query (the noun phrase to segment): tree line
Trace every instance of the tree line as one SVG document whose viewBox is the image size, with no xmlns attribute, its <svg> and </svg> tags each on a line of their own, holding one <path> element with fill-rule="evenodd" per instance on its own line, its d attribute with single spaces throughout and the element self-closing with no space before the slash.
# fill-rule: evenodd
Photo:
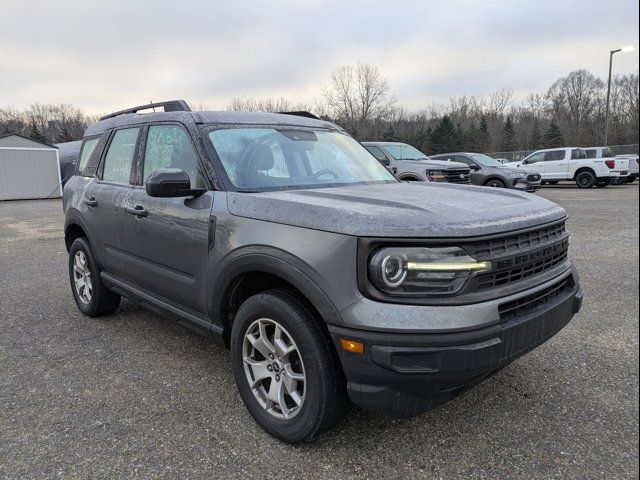
<svg viewBox="0 0 640 480">
<path fill-rule="evenodd" d="M 590 146 L 603 144 L 606 101 L 606 83 L 587 70 L 576 70 L 557 80 L 544 91 L 529 94 L 524 100 L 517 100 L 513 88 L 503 88 L 485 95 L 464 95 L 451 98 L 447 104 L 432 104 L 419 111 L 409 111 L 397 102 L 389 83 L 374 65 L 359 63 L 331 71 L 329 82 L 314 101 L 308 104 L 295 103 L 287 98 L 233 98 L 227 110 L 266 111 L 272 112 L 302 110 L 311 111 L 340 125 L 361 141 L 373 140 L 398 141 L 412 144 L 428 154 L 456 151 L 503 152 L 565 146 Z M 11 108 L 0 108 L 0 134 L 17 133 L 47 143 L 58 143 L 80 139 L 86 127 L 98 118 L 70 105 L 44 105 L 36 104 L 22 111 Z M 612 80 L 610 100 L 609 144 L 639 144 L 639 76 L 637 72 L 632 74 L 616 75 Z"/>
</svg>

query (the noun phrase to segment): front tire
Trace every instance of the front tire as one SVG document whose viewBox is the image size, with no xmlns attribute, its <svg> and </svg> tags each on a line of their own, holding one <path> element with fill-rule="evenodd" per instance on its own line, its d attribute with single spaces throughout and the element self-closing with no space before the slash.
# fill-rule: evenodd
<svg viewBox="0 0 640 480">
<path fill-rule="evenodd" d="M 116 310 L 120 302 L 121 297 L 108 289 L 101 280 L 100 271 L 94 258 L 90 244 L 85 237 L 75 239 L 70 248 L 68 264 L 71 288 L 76 304 L 81 312 L 90 317 L 97 317 L 109 314 Z"/>
<path fill-rule="evenodd" d="M 576 184 L 579 188 L 589 188 L 593 187 L 596 183 L 597 179 L 594 173 L 588 170 L 580 171 L 576 176 L 575 180 Z"/>
<path fill-rule="evenodd" d="M 321 433 L 338 424 L 348 411 L 349 403 L 346 393 L 346 383 L 333 345 L 312 314 L 296 296 L 284 290 L 271 290 L 251 297 L 242 304 L 233 321 L 230 341 L 232 365 L 237 386 L 243 401 L 258 424 L 271 435 L 289 443 L 309 441 Z"/>
<path fill-rule="evenodd" d="M 485 186 L 489 187 L 498 188 L 506 188 L 506 184 L 502 181 L 498 179 L 492 179 L 485 183 Z"/>
</svg>

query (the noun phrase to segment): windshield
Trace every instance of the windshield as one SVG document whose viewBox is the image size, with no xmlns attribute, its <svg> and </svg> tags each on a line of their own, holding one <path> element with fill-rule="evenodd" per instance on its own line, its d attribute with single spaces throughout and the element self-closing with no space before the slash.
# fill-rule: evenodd
<svg viewBox="0 0 640 480">
<path fill-rule="evenodd" d="M 483 154 L 473 154 L 470 156 L 474 159 L 473 160 L 480 164 L 484 166 L 491 167 L 499 167 L 504 166 L 503 164 L 496 160 L 495 159 Z"/>
<path fill-rule="evenodd" d="M 415 160 L 428 159 L 427 155 L 426 155 L 415 148 L 409 145 L 405 144 L 385 144 L 384 147 L 395 159 L 400 160 Z"/>
<path fill-rule="evenodd" d="M 361 145 L 348 135 L 333 131 L 301 129 L 248 128 L 226 128 L 209 131 L 209 136 L 231 183 L 241 191 L 285 190 L 295 188 L 318 188 L 342 185 L 352 185 L 376 183 L 397 183 L 395 177 Z"/>
</svg>

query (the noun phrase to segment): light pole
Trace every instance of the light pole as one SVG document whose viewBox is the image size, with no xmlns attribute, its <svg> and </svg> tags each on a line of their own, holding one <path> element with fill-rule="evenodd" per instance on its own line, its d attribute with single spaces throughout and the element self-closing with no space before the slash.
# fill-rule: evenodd
<svg viewBox="0 0 640 480">
<path fill-rule="evenodd" d="M 608 79 L 608 84 L 606 102 L 605 124 L 604 141 L 604 146 L 608 146 L 608 139 L 609 117 L 610 92 L 612 71 L 612 63 L 613 55 L 618 52 L 630 52 L 634 50 L 634 45 L 628 45 L 618 49 L 612 50 L 610 52 L 609 72 Z"/>
</svg>

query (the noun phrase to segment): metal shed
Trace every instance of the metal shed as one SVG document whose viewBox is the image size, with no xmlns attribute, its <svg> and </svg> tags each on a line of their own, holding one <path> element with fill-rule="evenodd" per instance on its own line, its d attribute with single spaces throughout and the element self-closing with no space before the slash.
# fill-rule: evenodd
<svg viewBox="0 0 640 480">
<path fill-rule="evenodd" d="M 59 198 L 62 194 L 58 151 L 56 147 L 30 139 L 18 134 L 8 134 L 0 138 L 0 200 Z"/>
</svg>

